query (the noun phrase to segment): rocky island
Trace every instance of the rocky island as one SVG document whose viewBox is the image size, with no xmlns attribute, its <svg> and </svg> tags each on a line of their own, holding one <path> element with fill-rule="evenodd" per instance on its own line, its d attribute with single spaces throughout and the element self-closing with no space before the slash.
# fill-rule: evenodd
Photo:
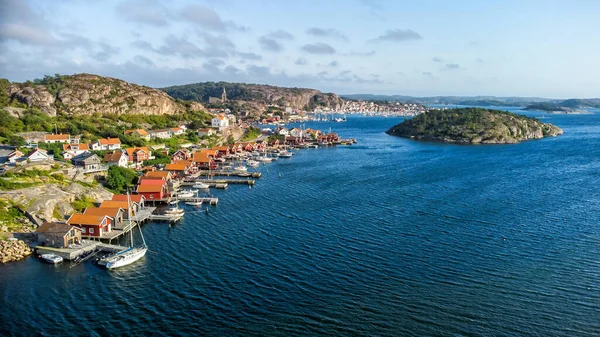
<svg viewBox="0 0 600 337">
<path fill-rule="evenodd" d="M 543 123 L 537 119 L 504 111 L 478 108 L 458 108 L 460 109 L 432 110 L 394 126 L 386 132 L 391 135 L 414 139 L 467 144 L 504 144 L 517 143 L 524 140 L 537 139 L 545 137 L 556 136 L 562 134 L 563 130 L 551 124 Z"/>
</svg>

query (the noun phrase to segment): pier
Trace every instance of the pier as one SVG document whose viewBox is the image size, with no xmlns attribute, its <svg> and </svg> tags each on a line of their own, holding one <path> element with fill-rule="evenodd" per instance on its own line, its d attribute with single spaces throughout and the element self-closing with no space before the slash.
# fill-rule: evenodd
<svg viewBox="0 0 600 337">
<path fill-rule="evenodd" d="M 192 181 L 186 181 L 182 182 L 181 186 L 192 186 L 197 182 L 199 181 L 207 184 L 211 187 L 217 187 L 218 184 L 241 184 L 254 185 L 256 181 L 253 179 L 198 179 L 200 180 Z"/>
<path fill-rule="evenodd" d="M 193 175 L 193 177 L 206 176 L 233 176 L 244 177 L 259 178 L 263 175 L 262 174 L 261 172 L 254 172 L 238 171 L 216 170 L 202 170 Z"/>
<path fill-rule="evenodd" d="M 76 246 L 72 248 L 58 248 L 42 246 L 36 246 L 35 249 L 38 254 L 54 254 L 60 256 L 66 260 L 74 260 L 80 256 L 86 254 L 90 254 L 95 251 L 114 252 L 121 251 L 127 249 L 128 247 L 116 245 L 107 244 L 97 241 L 87 240 L 83 240 L 82 244 Z"/>
</svg>

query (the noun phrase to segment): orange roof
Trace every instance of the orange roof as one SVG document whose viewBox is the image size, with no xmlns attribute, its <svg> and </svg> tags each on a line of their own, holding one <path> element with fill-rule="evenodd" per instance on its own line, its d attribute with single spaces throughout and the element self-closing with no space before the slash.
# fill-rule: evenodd
<svg viewBox="0 0 600 337">
<path fill-rule="evenodd" d="M 161 179 L 150 179 L 142 177 L 139 181 L 139 185 L 147 186 L 148 185 L 156 185 L 163 186 L 167 184 L 167 183 L 165 180 Z"/>
<path fill-rule="evenodd" d="M 132 148 L 127 148 L 125 149 L 128 155 L 131 156 L 134 152 L 143 151 L 149 154 L 150 152 L 147 147 L 136 147 Z"/>
<path fill-rule="evenodd" d="M 137 193 L 152 192 L 159 192 L 163 191 L 163 185 L 139 185 L 137 188 Z"/>
<path fill-rule="evenodd" d="M 223 151 L 225 152 L 229 150 L 231 148 L 228 146 L 217 146 L 213 147 L 213 150 Z"/>
<path fill-rule="evenodd" d="M 121 144 L 120 139 L 116 138 L 110 138 L 106 139 L 98 139 L 98 143 L 102 145 L 119 145 Z"/>
<path fill-rule="evenodd" d="M 106 216 L 90 215 L 86 215 L 79 213 L 75 213 L 69 218 L 67 222 L 68 224 L 87 225 L 97 225 L 101 224 L 103 220 Z"/>
<path fill-rule="evenodd" d="M 220 120 L 224 120 L 226 117 L 222 115 L 217 116 L 215 117 L 218 118 Z"/>
<path fill-rule="evenodd" d="M 90 208 L 86 208 L 83 214 L 85 215 L 100 216 L 108 216 L 112 218 L 115 218 L 119 213 L 122 209 L 123 208 L 115 207 L 105 207 L 101 208 L 91 207 Z"/>
<path fill-rule="evenodd" d="M 69 140 L 70 136 L 71 135 L 65 134 L 54 134 L 50 135 L 45 135 L 45 139 L 48 140 Z"/>
<path fill-rule="evenodd" d="M 170 171 L 185 171 L 188 166 L 186 163 L 178 163 L 174 164 L 168 164 L 165 166 L 165 170 Z"/>
<path fill-rule="evenodd" d="M 193 164 L 194 163 L 190 160 L 177 160 L 179 161 L 174 161 L 173 164 L 183 164 L 188 166 L 192 166 Z"/>
<path fill-rule="evenodd" d="M 219 150 L 211 149 L 213 150 L 204 149 L 199 152 L 203 152 L 210 156 L 216 156 L 218 151 Z"/>
<path fill-rule="evenodd" d="M 151 172 L 147 172 L 144 176 L 144 177 L 157 178 L 163 178 L 167 179 L 170 178 L 171 174 L 170 172 L 164 171 L 153 171 Z"/>
<path fill-rule="evenodd" d="M 76 148 L 77 146 L 79 150 L 89 150 L 89 145 L 85 143 L 80 143 L 82 144 L 63 144 L 63 150 L 65 151 L 72 150 L 75 145 Z"/>
<path fill-rule="evenodd" d="M 125 131 L 125 135 L 130 135 L 136 132 L 140 135 L 143 136 L 149 135 L 147 131 L 144 129 L 136 129 L 134 130 L 127 130 Z"/>
<path fill-rule="evenodd" d="M 129 198 L 132 202 L 141 203 L 143 198 L 144 199 L 145 199 L 144 196 L 140 195 L 129 195 Z M 128 196 L 126 195 L 113 195 L 112 200 L 113 201 L 126 201 L 128 200 Z"/>
<path fill-rule="evenodd" d="M 170 129 L 174 132 L 183 131 L 183 129 L 178 127 L 176 128 L 172 128 Z"/>
<path fill-rule="evenodd" d="M 120 201 L 106 200 L 101 203 L 100 208 L 122 208 L 127 210 L 128 208 L 128 202 L 126 201 Z"/>
<path fill-rule="evenodd" d="M 199 152 L 195 152 L 193 156 L 193 161 L 196 163 L 210 163 L 211 159 L 210 157 L 209 159 L 208 153 L 204 152 L 205 151 L 201 151 Z"/>
</svg>

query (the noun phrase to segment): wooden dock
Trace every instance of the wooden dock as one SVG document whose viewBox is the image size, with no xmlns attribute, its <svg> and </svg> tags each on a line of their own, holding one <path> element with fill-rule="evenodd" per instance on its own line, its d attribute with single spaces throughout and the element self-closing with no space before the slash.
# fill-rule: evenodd
<svg viewBox="0 0 600 337">
<path fill-rule="evenodd" d="M 200 200 L 204 203 L 215 206 L 218 204 L 219 200 L 217 197 L 194 197 L 190 198 L 179 198 L 178 200 L 183 202 L 190 201 L 195 201 Z"/>
<path fill-rule="evenodd" d="M 182 186 L 192 186 L 198 181 L 200 181 L 207 184 L 211 187 L 215 187 L 219 184 L 241 184 L 254 185 L 256 180 L 252 179 L 198 179 L 200 180 L 186 182 L 182 182 Z"/>
<path fill-rule="evenodd" d="M 201 170 L 195 174 L 194 173 L 194 177 L 205 176 L 233 176 L 244 177 L 248 174 L 250 174 L 249 177 L 254 178 L 259 178 L 263 175 L 262 174 L 261 172 L 253 172 L 239 171 L 217 170 Z"/>
</svg>

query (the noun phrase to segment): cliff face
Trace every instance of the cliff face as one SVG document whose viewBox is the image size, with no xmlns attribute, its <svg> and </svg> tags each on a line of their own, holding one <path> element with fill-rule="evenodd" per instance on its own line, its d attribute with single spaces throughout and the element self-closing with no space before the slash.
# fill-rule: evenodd
<svg viewBox="0 0 600 337">
<path fill-rule="evenodd" d="M 562 134 L 563 130 L 553 125 L 541 122 L 537 119 L 502 111 L 474 108 L 463 108 L 461 109 L 439 110 L 432 110 L 394 126 L 386 132 L 391 135 L 415 139 L 468 144 L 491 144 L 516 143 L 526 140 L 555 136 Z"/>
<path fill-rule="evenodd" d="M 87 74 L 79 74 L 71 76 L 63 76 L 45 79 L 38 83 L 11 83 L 6 90 L 11 101 L 19 102 L 31 107 L 36 107 L 53 116 L 58 112 L 62 112 L 75 115 L 99 113 L 104 114 L 120 114 L 129 113 L 153 115 L 173 114 L 186 111 L 186 107 L 162 91 L 144 86 L 140 86 L 116 79 Z M 203 105 L 194 102 L 190 108 L 194 110 L 204 110 Z"/>
<path fill-rule="evenodd" d="M 181 99 L 199 102 L 209 102 L 210 97 L 221 98 L 224 90 L 226 91 L 227 102 L 234 102 L 248 109 L 258 112 L 264 111 L 268 105 L 276 105 L 282 108 L 290 107 L 291 109 L 310 110 L 320 107 L 326 107 L 332 109 L 338 109 L 342 107 L 343 101 L 338 95 L 331 93 L 323 93 L 315 89 L 293 88 L 287 88 L 265 85 L 239 83 L 217 82 L 207 82 L 169 87 L 161 89 L 173 97 Z"/>
</svg>

